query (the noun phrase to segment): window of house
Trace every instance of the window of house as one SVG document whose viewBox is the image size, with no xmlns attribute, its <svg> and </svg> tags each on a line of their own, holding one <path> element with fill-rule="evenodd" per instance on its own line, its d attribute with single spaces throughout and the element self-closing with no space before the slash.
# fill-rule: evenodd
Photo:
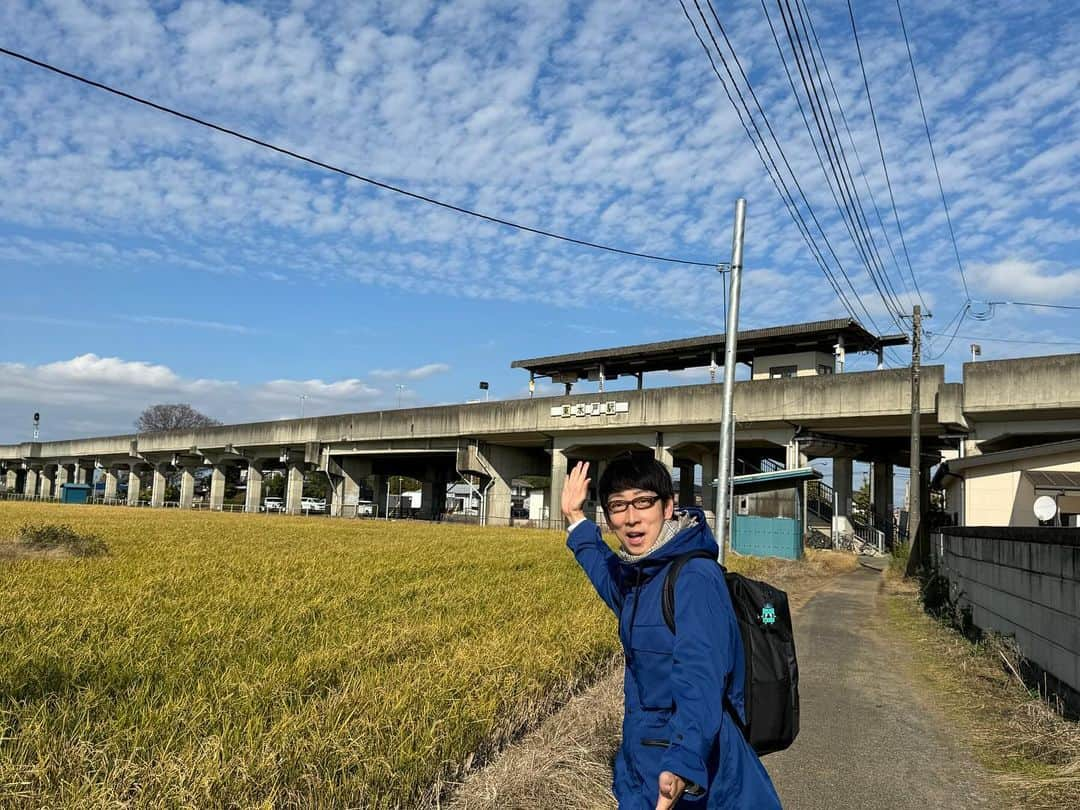
<svg viewBox="0 0 1080 810">
<path fill-rule="evenodd" d="M 835 371 L 832 366 L 823 364 L 819 364 L 817 367 L 817 373 L 820 375 L 826 375 L 831 374 Z"/>
<path fill-rule="evenodd" d="M 778 366 L 770 367 L 769 372 L 769 379 L 775 379 L 796 377 L 798 368 L 796 365 L 788 365 L 786 366 Z"/>
</svg>

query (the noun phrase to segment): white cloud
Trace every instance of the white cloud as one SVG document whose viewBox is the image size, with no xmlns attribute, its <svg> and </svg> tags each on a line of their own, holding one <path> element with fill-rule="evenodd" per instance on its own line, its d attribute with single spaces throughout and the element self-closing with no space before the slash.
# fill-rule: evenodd
<svg viewBox="0 0 1080 810">
<path fill-rule="evenodd" d="M 131 91 L 373 177 L 535 226 L 644 251 L 715 261 L 729 258 L 731 204 L 740 194 L 749 198 L 742 323 L 753 326 L 837 316 L 844 310 L 785 212 L 678 6 L 622 3 L 335 2 L 245 5 L 217 0 L 61 2 L 10 0 L 0 5 L 0 25 L 10 46 Z M 671 266 L 599 254 L 472 220 L 333 175 L 13 61 L 0 60 L 0 265 L 23 276 L 63 268 L 129 270 L 134 290 L 171 269 L 282 282 L 259 285 L 274 310 L 296 303 L 299 286 L 310 282 L 377 286 L 402 292 L 575 310 L 565 320 L 585 324 L 584 309 L 603 309 L 595 334 L 619 327 L 618 318 L 677 321 L 690 334 L 721 330 L 722 278 L 707 269 Z M 971 270 L 972 297 L 1074 294 L 1080 187 L 1080 104 L 1075 28 L 1046 21 L 1068 17 L 1065 3 L 1035 11 L 996 3 L 976 13 L 961 4 L 914 5 L 909 20 L 923 92 L 964 262 Z M 927 305 L 956 300 L 962 292 L 927 147 L 894 8 L 860 8 L 860 28 L 898 211 Z M 721 11 L 777 134 L 857 292 L 883 332 L 896 330 L 843 225 L 805 132 L 764 17 L 754 6 Z M 846 16 L 822 8 L 815 18 L 869 184 L 897 252 L 900 247 Z M 161 324 L 246 334 L 252 327 L 220 321 L 158 317 Z M 380 369 L 378 379 L 422 379 L 446 370 Z M 904 307 L 913 302 L 906 273 L 886 261 Z M 1011 275 L 1000 256 L 1031 257 Z M 868 194 L 866 218 L 879 230 Z"/>
<path fill-rule="evenodd" d="M 992 296 L 1013 300 L 1058 303 L 1080 297 L 1080 269 L 1062 269 L 1053 267 L 1049 262 L 1007 258 L 997 262 L 986 264 L 978 263 L 970 266 L 968 274 L 973 285 Z"/>
<path fill-rule="evenodd" d="M 228 332 L 236 334 L 252 334 L 257 331 L 253 328 L 238 324 L 165 316 L 127 316 L 127 320 L 137 323 L 143 324 L 160 325 Z"/>
<path fill-rule="evenodd" d="M 41 412 L 43 439 L 132 432 L 134 420 L 145 407 L 161 402 L 188 402 L 199 411 L 228 423 L 297 417 L 303 395 L 304 414 L 309 416 L 367 410 L 390 406 L 392 400 L 381 389 L 354 378 L 326 381 L 319 379 L 297 380 L 276 379 L 264 382 L 243 384 L 228 380 L 186 378 L 162 364 L 88 354 L 36 366 L 17 363 L 0 363 L 0 425 L 0 443 L 28 440 L 28 436 L 16 426 L 29 423 L 28 413 Z"/>
<path fill-rule="evenodd" d="M 438 374 L 447 373 L 450 369 L 450 365 L 443 363 L 432 363 L 409 369 L 376 369 L 369 372 L 372 377 L 387 379 L 402 379 L 421 380 Z"/>
</svg>

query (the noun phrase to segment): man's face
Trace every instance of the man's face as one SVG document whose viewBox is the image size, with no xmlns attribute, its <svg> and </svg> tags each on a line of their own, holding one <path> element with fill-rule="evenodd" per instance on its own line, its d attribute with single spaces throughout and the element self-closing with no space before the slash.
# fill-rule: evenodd
<svg viewBox="0 0 1080 810">
<path fill-rule="evenodd" d="M 637 555 L 644 553 L 651 548 L 659 536 L 665 520 L 672 519 L 674 500 L 662 501 L 656 493 L 650 490 L 628 489 L 610 495 L 607 500 L 607 520 L 625 550 L 630 554 Z M 647 501 L 651 501 L 651 505 L 645 506 Z"/>
</svg>

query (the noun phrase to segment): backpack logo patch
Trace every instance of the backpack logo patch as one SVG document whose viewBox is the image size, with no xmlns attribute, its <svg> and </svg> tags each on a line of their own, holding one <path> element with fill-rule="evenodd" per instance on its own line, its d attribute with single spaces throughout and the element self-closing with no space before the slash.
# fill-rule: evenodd
<svg viewBox="0 0 1080 810">
<path fill-rule="evenodd" d="M 763 625 L 770 626 L 775 624 L 776 618 L 775 608 L 772 603 L 767 603 L 762 607 L 761 614 L 761 621 Z"/>
</svg>

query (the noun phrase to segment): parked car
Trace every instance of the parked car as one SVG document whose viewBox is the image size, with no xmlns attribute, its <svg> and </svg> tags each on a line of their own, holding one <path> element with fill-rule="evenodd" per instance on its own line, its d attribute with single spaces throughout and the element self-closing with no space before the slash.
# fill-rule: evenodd
<svg viewBox="0 0 1080 810">
<path fill-rule="evenodd" d="M 264 499 L 263 506 L 264 511 L 269 512 L 277 512 L 284 511 L 285 507 L 284 499 L 277 497 L 268 497 Z"/>
<path fill-rule="evenodd" d="M 313 512 L 324 512 L 326 508 L 326 504 L 325 500 L 321 500 L 310 497 L 301 497 L 301 511 L 306 513 Z"/>
<path fill-rule="evenodd" d="M 375 506 L 374 502 L 366 500 L 358 500 L 356 508 L 356 516 L 375 516 Z"/>
</svg>

